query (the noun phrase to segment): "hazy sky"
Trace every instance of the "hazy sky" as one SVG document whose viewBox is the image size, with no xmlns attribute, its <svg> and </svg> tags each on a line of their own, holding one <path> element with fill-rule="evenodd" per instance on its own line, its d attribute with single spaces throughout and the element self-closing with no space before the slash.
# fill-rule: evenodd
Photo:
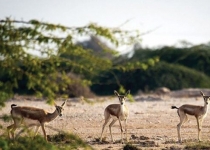
<svg viewBox="0 0 210 150">
<path fill-rule="evenodd" d="M 115 27 L 119 26 L 128 20 L 130 21 L 122 27 L 125 29 L 137 29 L 143 33 L 152 30 L 154 30 L 148 34 L 142 36 L 142 45 L 150 47 L 164 45 L 173 45 L 181 40 L 185 40 L 194 44 L 206 43 L 210 41 L 210 0 L 0 0 L 0 19 L 4 19 L 6 17 L 19 20 L 21 19 L 27 21 L 32 19 L 36 19 L 47 22 L 63 24 L 67 26 L 83 26 L 93 22 L 103 26 L 111 27 Z"/>
</svg>

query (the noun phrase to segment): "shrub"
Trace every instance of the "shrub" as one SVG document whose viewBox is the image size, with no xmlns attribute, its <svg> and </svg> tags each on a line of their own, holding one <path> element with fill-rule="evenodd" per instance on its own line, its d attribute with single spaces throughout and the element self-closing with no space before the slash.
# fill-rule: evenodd
<svg viewBox="0 0 210 150">
<path fill-rule="evenodd" d="M 193 46 L 188 48 L 184 47 L 183 48 L 171 47 L 167 47 L 167 46 L 157 49 L 140 49 L 133 51 L 135 52 L 131 60 L 139 61 L 140 60 L 148 59 L 154 57 L 159 57 L 161 61 L 164 61 L 170 63 L 182 65 L 205 73 L 205 74 L 210 75 L 210 68 L 207 66 L 210 66 L 210 46 L 208 45 L 196 45 L 198 46 Z"/>
<path fill-rule="evenodd" d="M 34 150 L 40 149 L 45 150 L 57 150 L 57 148 L 52 144 L 45 141 L 43 137 L 38 136 L 34 138 L 34 139 L 26 137 L 20 137 L 14 141 L 9 140 L 5 138 L 0 138 L 0 147 L 4 150 Z"/>
<path fill-rule="evenodd" d="M 48 136 L 48 138 L 50 142 L 48 142 L 41 136 L 37 136 L 33 138 L 29 137 L 20 137 L 18 138 L 14 141 L 8 139 L 2 136 L 1 138 L 0 136 L 0 149 L 5 150 L 61 150 L 78 149 L 80 148 L 86 150 L 92 150 L 93 148 L 80 139 L 78 136 L 72 134 L 64 133 L 61 133 L 50 136 Z"/>
<path fill-rule="evenodd" d="M 175 90 L 185 88 L 191 88 L 189 87 L 196 88 L 209 88 L 210 86 L 210 78 L 206 75 L 202 73 L 197 71 L 180 65 L 174 64 L 170 64 L 163 62 L 159 62 L 156 66 L 152 67 L 145 71 L 140 70 L 139 73 L 137 70 L 137 74 L 139 74 L 141 79 L 140 83 L 145 83 L 144 88 L 146 87 L 150 90 L 153 90 L 159 87 L 167 87 L 170 89 Z"/>
<path fill-rule="evenodd" d="M 210 78 L 206 75 L 198 71 L 188 68 L 187 67 L 175 64 L 171 64 L 164 62 L 160 62 L 153 66 L 154 67 L 149 67 L 147 70 L 137 69 L 128 72 L 118 71 L 114 71 L 114 75 L 111 73 L 107 72 L 104 76 L 99 79 L 100 83 L 104 83 L 102 84 L 95 84 L 92 86 L 92 90 L 98 94 L 112 94 L 114 90 L 119 89 L 120 85 L 121 85 L 126 89 L 131 89 L 131 92 L 134 93 L 138 92 L 139 90 L 148 91 L 153 90 L 159 87 L 167 87 L 172 90 L 175 90 L 185 88 L 209 88 L 210 86 Z"/>
</svg>

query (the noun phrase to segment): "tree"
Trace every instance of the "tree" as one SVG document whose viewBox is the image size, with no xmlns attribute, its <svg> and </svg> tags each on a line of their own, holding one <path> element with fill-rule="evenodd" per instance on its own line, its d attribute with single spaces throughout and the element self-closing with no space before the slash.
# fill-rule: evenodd
<svg viewBox="0 0 210 150">
<path fill-rule="evenodd" d="M 73 84 L 73 80 L 66 75 L 69 72 L 90 78 L 83 78 L 82 82 L 85 84 L 91 84 L 90 80 L 91 76 L 101 71 L 112 67 L 112 62 L 109 60 L 94 56 L 91 50 L 87 50 L 80 46 L 75 44 L 77 37 L 84 36 L 88 36 L 92 35 L 101 37 L 118 46 L 122 44 L 130 44 L 139 39 L 139 35 L 137 31 L 123 31 L 117 28 L 108 28 L 99 26 L 95 24 L 91 24 L 81 27 L 68 27 L 61 25 L 42 22 L 35 20 L 26 21 L 12 20 L 9 17 L 4 20 L 0 20 L 0 66 L 1 70 L 0 75 L 0 106 L 4 106 L 4 101 L 13 96 L 16 89 L 25 88 L 30 90 L 40 97 L 45 97 L 48 99 L 48 103 L 53 103 L 53 99 L 56 98 L 56 93 L 60 90 L 65 90 L 69 84 Z M 57 82 L 59 77 L 61 82 Z"/>
</svg>

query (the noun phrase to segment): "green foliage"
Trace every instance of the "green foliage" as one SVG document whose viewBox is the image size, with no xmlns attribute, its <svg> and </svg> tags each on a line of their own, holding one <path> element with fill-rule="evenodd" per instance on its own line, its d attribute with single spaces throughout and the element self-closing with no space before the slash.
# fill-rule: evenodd
<svg viewBox="0 0 210 150">
<path fill-rule="evenodd" d="M 114 89 L 119 89 L 119 87 L 123 87 L 126 89 L 130 89 L 134 93 L 140 90 L 147 91 L 156 89 L 156 88 L 164 86 L 174 90 L 185 88 L 210 88 L 210 80 L 209 76 L 210 71 L 208 66 L 210 66 L 210 47 L 207 43 L 206 45 L 200 45 L 187 48 L 166 47 L 155 49 L 142 48 L 135 50 L 133 56 L 130 58 L 123 56 L 119 58 L 114 61 L 115 65 L 115 69 L 106 72 L 96 78 L 94 83 L 91 87 L 94 92 L 104 95 L 111 94 Z"/>
<path fill-rule="evenodd" d="M 142 90 L 146 91 L 153 90 L 159 87 L 167 87 L 173 90 L 192 87 L 193 88 L 199 87 L 202 88 L 209 88 L 210 86 L 210 78 L 204 74 L 195 70 L 179 65 L 170 64 L 165 62 L 157 62 L 153 67 L 151 66 L 147 69 L 146 70 L 142 69 L 135 69 L 131 71 L 127 72 L 116 70 L 112 71 L 115 73 L 111 73 L 107 72 L 104 76 L 99 79 L 100 83 L 106 83 L 104 84 L 95 84 L 92 86 L 92 90 L 103 95 L 110 94 L 111 94 L 113 90 L 118 89 L 121 85 L 122 86 L 126 89 L 132 89 L 132 93 L 135 93 L 139 91 L 137 90 Z M 120 82 L 120 86 L 119 85 Z"/>
<path fill-rule="evenodd" d="M 35 20 L 25 21 L 11 20 L 9 17 L 4 20 L 0 20 L 0 66 L 1 70 L 0 75 L 0 106 L 4 106 L 4 101 L 9 98 L 12 97 L 15 92 L 20 93 L 27 93 L 35 94 L 40 97 L 45 97 L 48 99 L 48 103 L 52 104 L 54 99 L 61 90 L 65 91 L 69 84 L 74 84 L 73 80 L 67 76 L 68 72 L 75 74 L 80 75 L 82 84 L 87 85 L 91 85 L 91 79 L 97 74 L 112 67 L 112 63 L 110 60 L 99 57 L 93 54 L 93 52 L 75 43 L 78 37 L 85 36 L 98 36 L 116 45 L 127 44 L 134 42 L 134 40 L 139 38 L 139 34 L 137 31 L 131 32 L 127 31 L 123 31 L 119 29 L 102 27 L 95 24 L 91 24 L 81 27 L 68 27 L 61 25 L 42 22 Z M 60 82 L 57 82 L 59 78 Z"/>
<path fill-rule="evenodd" d="M 132 58 L 132 60 L 137 60 L 148 59 L 152 57 L 159 57 L 160 61 L 165 61 L 169 63 L 178 64 L 197 70 L 203 72 L 208 75 L 210 75 L 210 68 L 208 67 L 210 64 L 210 45 L 208 44 L 204 45 L 204 44 L 200 45 L 194 46 L 188 48 L 184 47 L 183 48 L 169 47 L 165 47 L 158 49 L 141 49 L 135 50 L 135 52 Z"/>
<path fill-rule="evenodd" d="M 37 137 L 33 139 L 26 137 L 21 137 L 16 140 L 17 141 L 12 141 L 2 137 L 0 137 L 0 147 L 4 150 L 34 150 L 40 149 L 45 150 L 55 150 L 59 149 L 57 148 L 52 144 L 45 141 L 42 137 L 38 136 Z"/>
<path fill-rule="evenodd" d="M 53 24 L 32 20 L 27 22 L 23 21 L 13 20 L 8 19 L 0 20 L 0 32 L 2 36 L 0 38 L 0 65 L 1 69 L 0 76 L 0 106 L 4 106 L 4 101 L 13 96 L 14 93 L 27 94 L 35 94 L 39 97 L 46 97 L 51 105 L 57 96 L 85 96 L 80 94 L 83 90 L 77 93 L 72 93 L 80 90 L 70 90 L 76 86 L 81 87 L 86 87 L 91 86 L 91 89 L 97 94 L 113 94 L 113 90 L 125 89 L 129 89 L 134 93 L 140 90 L 152 90 L 161 86 L 165 86 L 171 89 L 176 89 L 192 87 L 209 87 L 209 78 L 205 74 L 210 75 L 210 70 L 208 66 L 210 65 L 210 49 L 209 45 L 200 45 L 196 46 L 179 48 L 173 47 L 166 47 L 155 49 L 142 48 L 134 50 L 134 54 L 131 58 L 126 55 L 116 57 L 111 49 L 101 43 L 99 39 L 106 39 L 110 42 L 116 45 L 129 44 L 139 39 L 139 35 L 138 31 L 122 31 L 118 29 L 102 27 L 95 24 L 91 24 L 81 27 L 68 27 L 57 24 Z M 77 38 L 82 36 L 90 36 L 92 43 L 88 46 L 84 46 L 89 42 L 75 42 Z M 93 50 L 95 46 L 103 52 L 99 54 Z M 69 74 L 79 77 L 68 76 Z M 106 50 L 111 53 L 106 54 Z"/>
<path fill-rule="evenodd" d="M 161 62 L 156 65 L 157 66 L 152 67 L 145 71 L 142 71 L 136 73 L 142 75 L 139 77 L 140 83 L 145 83 L 145 87 L 149 88 L 146 90 L 153 90 L 157 88 L 158 87 L 167 87 L 170 89 L 175 90 L 179 89 L 192 87 L 193 88 L 199 87 L 202 88 L 209 88 L 210 86 L 210 82 L 209 77 L 204 74 L 197 71 L 180 65 L 164 63 L 165 62 Z"/>
<path fill-rule="evenodd" d="M 78 136 L 71 134 L 64 133 L 60 133 L 58 134 L 51 136 L 53 137 L 48 137 L 50 142 L 46 142 L 44 138 L 40 136 L 36 136 L 35 138 L 25 137 L 20 137 L 18 138 L 14 141 L 8 139 L 2 136 L 0 138 L 0 148 L 3 150 L 40 150 L 62 150 L 77 149 L 79 148 L 87 150 L 92 150 L 93 148 L 80 139 Z"/>
<path fill-rule="evenodd" d="M 4 122 L 8 122 L 12 120 L 11 116 L 6 114 L 2 114 L 1 118 Z"/>
</svg>

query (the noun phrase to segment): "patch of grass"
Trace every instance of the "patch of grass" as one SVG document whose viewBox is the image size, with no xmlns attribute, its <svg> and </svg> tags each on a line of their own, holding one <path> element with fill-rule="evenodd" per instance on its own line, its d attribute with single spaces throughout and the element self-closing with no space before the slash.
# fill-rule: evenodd
<svg viewBox="0 0 210 150">
<path fill-rule="evenodd" d="M 194 143 L 196 142 L 188 143 L 187 143 L 185 147 L 184 148 L 184 149 L 189 150 L 209 150 L 210 148 L 210 142 L 208 141 L 204 141 L 206 142 L 198 142 Z"/>
<path fill-rule="evenodd" d="M 10 115 L 4 114 L 0 117 L 0 120 L 1 118 L 4 122 L 8 122 L 12 120 L 12 117 Z"/>
<path fill-rule="evenodd" d="M 71 134 L 70 134 L 63 132 L 64 133 L 59 133 L 55 135 L 49 136 L 48 135 L 48 140 L 51 142 L 56 144 L 58 148 L 64 150 L 75 149 L 82 148 L 86 150 L 90 150 L 94 149 L 90 146 L 79 137 L 77 135 Z"/>
<path fill-rule="evenodd" d="M 33 150 L 39 150 L 37 149 L 46 150 L 57 150 L 56 146 L 55 146 L 51 143 L 45 141 L 43 137 L 39 136 L 35 137 L 34 139 L 26 137 L 21 137 L 15 140 L 10 140 L 4 137 L 0 137 L 0 146 L 2 150 L 30 150 L 28 149 Z"/>
<path fill-rule="evenodd" d="M 90 150 L 94 149 L 77 136 L 72 134 L 64 133 L 58 133 L 58 134 L 50 136 L 48 136 L 48 142 L 42 137 L 44 136 L 37 136 L 33 138 L 27 137 L 26 136 L 20 137 L 15 140 L 11 140 L 7 138 L 4 136 L 0 136 L 0 149 L 3 150 L 40 150 L 68 150 L 73 149 L 71 150 L 77 149 Z"/>
</svg>

